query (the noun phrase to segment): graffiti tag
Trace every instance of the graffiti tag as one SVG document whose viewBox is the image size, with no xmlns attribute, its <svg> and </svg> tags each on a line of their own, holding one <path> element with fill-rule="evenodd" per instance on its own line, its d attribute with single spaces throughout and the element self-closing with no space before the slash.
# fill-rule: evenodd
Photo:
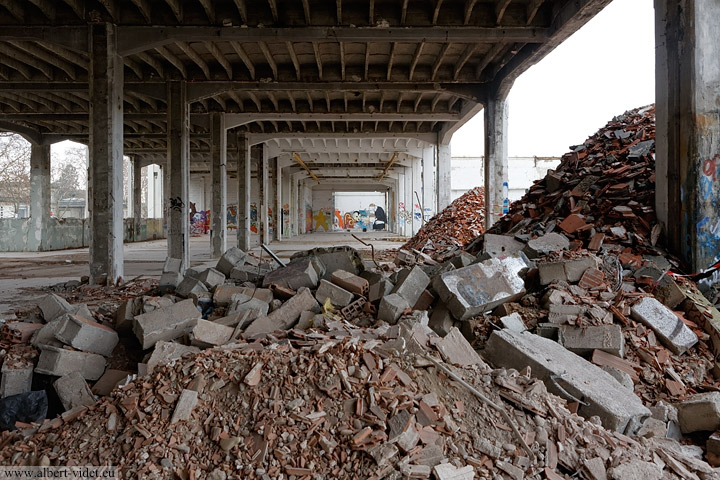
<svg viewBox="0 0 720 480">
<path fill-rule="evenodd" d="M 177 211 L 181 211 L 184 209 L 185 205 L 181 197 L 174 197 L 176 198 L 171 198 L 169 199 L 170 203 L 170 209 Z"/>
<path fill-rule="evenodd" d="M 703 174 L 708 177 L 712 178 L 713 182 L 717 180 L 718 173 L 720 173 L 720 154 L 716 154 L 713 158 L 705 160 L 702 167 Z"/>
</svg>

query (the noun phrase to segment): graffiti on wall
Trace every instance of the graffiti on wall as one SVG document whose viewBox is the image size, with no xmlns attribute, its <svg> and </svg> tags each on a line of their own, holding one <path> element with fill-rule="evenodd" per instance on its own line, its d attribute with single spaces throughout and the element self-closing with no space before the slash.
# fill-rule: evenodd
<svg viewBox="0 0 720 480">
<path fill-rule="evenodd" d="M 259 232 L 258 223 L 258 211 L 257 204 L 253 202 L 250 205 L 250 228 L 251 232 L 256 234 Z"/>
<path fill-rule="evenodd" d="M 313 213 L 311 205 L 307 204 L 306 203 L 305 210 L 305 233 L 310 233 L 313 229 Z"/>
<path fill-rule="evenodd" d="M 334 225 L 334 221 L 331 225 L 331 219 L 333 219 L 333 213 L 331 209 L 319 209 L 312 217 L 315 231 L 330 231 Z"/>
<path fill-rule="evenodd" d="M 227 204 L 226 214 L 227 228 L 232 230 L 237 229 L 237 204 Z"/>
<path fill-rule="evenodd" d="M 190 235 L 200 235 L 205 234 L 209 232 L 210 214 L 210 209 L 205 211 L 196 211 L 192 216 L 190 220 Z"/>
<path fill-rule="evenodd" d="M 338 209 L 325 211 L 324 209 L 318 210 L 318 214 L 322 212 L 322 217 L 328 221 L 332 218 L 332 228 L 336 230 L 361 230 L 384 229 L 387 221 L 386 215 L 384 209 L 371 203 L 368 207 L 352 211 L 342 212 Z M 316 214 L 315 218 L 317 225 L 318 215 Z"/>
<path fill-rule="evenodd" d="M 285 235 L 289 235 L 290 229 L 290 209 L 289 204 L 285 203 L 282 208 L 282 216 L 283 232 Z"/>
</svg>

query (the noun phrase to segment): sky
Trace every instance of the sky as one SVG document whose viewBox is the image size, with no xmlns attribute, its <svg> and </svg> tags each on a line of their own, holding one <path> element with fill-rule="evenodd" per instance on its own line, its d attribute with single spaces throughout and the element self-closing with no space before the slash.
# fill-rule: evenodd
<svg viewBox="0 0 720 480">
<path fill-rule="evenodd" d="M 508 156 L 560 156 L 569 150 L 568 146 L 580 144 L 614 117 L 628 110 L 654 102 L 654 15 L 653 0 L 615 0 L 594 18 L 537 64 L 530 68 L 517 79 L 509 95 L 508 138 Z M 455 133 L 451 142 L 452 156 L 481 156 L 485 153 L 482 138 L 484 113 L 480 112 Z"/>
</svg>

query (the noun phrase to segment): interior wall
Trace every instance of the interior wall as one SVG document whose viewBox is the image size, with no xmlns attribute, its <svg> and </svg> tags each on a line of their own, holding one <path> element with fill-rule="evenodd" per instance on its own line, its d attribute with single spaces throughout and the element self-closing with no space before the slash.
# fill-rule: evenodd
<svg viewBox="0 0 720 480">
<path fill-rule="evenodd" d="M 387 213 L 386 197 L 384 192 L 336 192 L 334 195 L 334 226 L 336 229 L 351 230 L 372 230 L 375 224 L 376 219 L 375 212 L 379 206 Z"/>
</svg>

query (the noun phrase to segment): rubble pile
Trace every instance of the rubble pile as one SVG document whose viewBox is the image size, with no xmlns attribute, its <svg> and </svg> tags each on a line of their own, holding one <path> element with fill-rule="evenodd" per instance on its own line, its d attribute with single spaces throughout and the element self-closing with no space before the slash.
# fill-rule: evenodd
<svg viewBox="0 0 720 480">
<path fill-rule="evenodd" d="M 458 198 L 447 207 L 430 219 L 419 231 L 414 237 L 404 244 L 403 249 L 408 250 L 414 249 L 427 254 L 440 261 L 450 257 L 455 253 L 462 250 L 475 239 L 484 232 L 485 204 L 484 187 L 475 187 Z"/>
</svg>

